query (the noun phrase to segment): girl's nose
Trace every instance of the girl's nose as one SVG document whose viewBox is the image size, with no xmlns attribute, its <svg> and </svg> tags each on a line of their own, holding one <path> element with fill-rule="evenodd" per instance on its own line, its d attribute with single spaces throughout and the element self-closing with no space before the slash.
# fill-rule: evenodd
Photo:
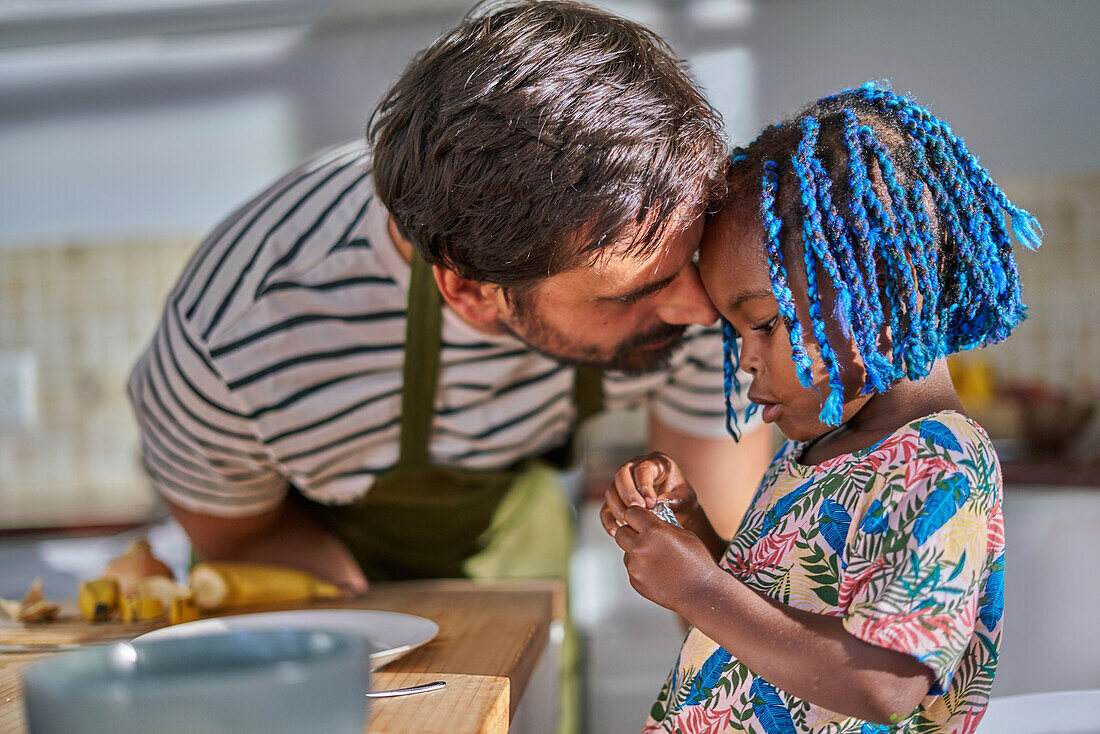
<svg viewBox="0 0 1100 734">
<path fill-rule="evenodd" d="M 761 371 L 763 364 L 759 356 L 758 351 L 750 346 L 746 349 L 745 340 L 741 340 L 739 357 L 740 355 L 739 368 L 755 376 Z"/>
<path fill-rule="evenodd" d="M 754 376 L 761 372 L 764 366 L 764 361 L 761 353 L 760 346 L 757 339 L 740 337 L 739 335 L 738 344 L 738 360 L 739 368 Z"/>
<path fill-rule="evenodd" d="M 717 321 L 719 314 L 706 294 L 695 263 L 689 263 L 672 283 L 661 292 L 662 299 L 658 307 L 658 315 L 666 324 L 687 325 L 695 324 L 709 326 Z"/>
</svg>

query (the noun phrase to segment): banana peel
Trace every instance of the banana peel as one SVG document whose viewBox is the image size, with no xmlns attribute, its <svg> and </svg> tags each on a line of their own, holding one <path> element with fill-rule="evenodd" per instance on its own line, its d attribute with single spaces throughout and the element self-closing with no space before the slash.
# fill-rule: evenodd
<svg viewBox="0 0 1100 734">
<path fill-rule="evenodd" d="M 11 600 L 0 600 L 0 607 L 12 618 L 22 623 L 45 622 L 55 619 L 60 611 L 59 605 L 49 602 L 44 599 L 42 590 L 43 586 L 41 578 L 36 578 L 29 587 L 22 602 Z"/>
<path fill-rule="evenodd" d="M 191 571 L 189 584 L 197 606 L 202 610 L 217 610 L 232 607 L 257 604 L 298 602 L 316 599 L 335 599 L 345 595 L 339 588 L 305 571 L 276 565 L 234 562 L 208 562 L 197 564 Z"/>
<path fill-rule="evenodd" d="M 124 623 L 148 622 L 166 617 L 169 625 L 197 620 L 202 612 L 256 604 L 304 602 L 319 599 L 333 599 L 345 596 L 342 590 L 310 573 L 277 565 L 236 562 L 208 562 L 198 564 L 192 569 L 188 588 L 176 583 L 168 576 L 154 575 L 137 578 L 126 589 L 116 578 L 107 576 L 80 584 L 78 603 L 82 616 L 91 623 L 109 620 L 117 613 Z"/>
</svg>

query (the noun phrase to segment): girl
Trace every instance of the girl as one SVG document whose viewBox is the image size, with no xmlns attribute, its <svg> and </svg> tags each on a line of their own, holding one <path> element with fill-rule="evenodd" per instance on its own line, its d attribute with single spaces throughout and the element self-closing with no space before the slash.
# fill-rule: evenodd
<svg viewBox="0 0 1100 734">
<path fill-rule="evenodd" d="M 632 586 L 645 597 L 682 615 L 692 626 L 646 725 L 645 732 L 972 732 L 985 710 L 997 660 L 1003 605 L 1003 538 L 1000 468 L 987 434 L 964 414 L 947 373 L 946 355 L 1004 339 L 1025 313 L 1002 211 L 1008 213 L 1017 239 L 1032 249 L 1039 244 L 1038 223 L 1009 201 L 946 124 L 909 100 L 873 84 L 820 100 L 791 121 L 770 128 L 732 158 L 727 204 L 708 223 L 699 259 L 703 282 L 725 321 L 728 395 L 741 368 L 753 377 L 749 398 L 787 436 L 729 547 L 713 530 L 675 464 L 660 453 L 629 462 L 617 472 L 601 512 L 602 523 L 623 550 Z M 659 500 L 673 508 L 681 529 L 649 512 Z M 737 418 L 727 406 L 730 431 L 736 435 Z"/>
</svg>

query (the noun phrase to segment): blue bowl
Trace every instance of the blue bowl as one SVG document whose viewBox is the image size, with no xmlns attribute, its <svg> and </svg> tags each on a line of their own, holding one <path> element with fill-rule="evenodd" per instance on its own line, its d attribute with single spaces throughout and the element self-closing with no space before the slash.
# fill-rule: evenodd
<svg viewBox="0 0 1100 734">
<path fill-rule="evenodd" d="M 31 734 L 302 734 L 310 732 L 362 734 L 367 723 L 370 668 L 368 644 L 361 636 L 328 630 L 258 630 L 214 634 L 206 636 L 121 643 L 59 655 L 28 667 L 23 676 L 27 721 Z"/>
</svg>

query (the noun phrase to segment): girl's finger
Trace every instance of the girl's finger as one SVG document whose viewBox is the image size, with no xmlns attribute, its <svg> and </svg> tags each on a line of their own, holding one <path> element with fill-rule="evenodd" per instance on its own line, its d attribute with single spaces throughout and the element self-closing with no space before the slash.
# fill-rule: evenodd
<svg viewBox="0 0 1100 734">
<path fill-rule="evenodd" d="M 600 512 L 600 518 L 604 528 L 608 534 L 613 535 L 615 530 L 623 524 L 622 518 L 625 508 L 613 489 L 609 488 L 605 493 L 604 503 Z"/>
<path fill-rule="evenodd" d="M 629 553 L 636 543 L 639 535 L 630 525 L 624 525 L 616 529 L 613 535 L 615 542 L 625 553 Z"/>
<path fill-rule="evenodd" d="M 617 494 L 624 506 L 639 505 L 644 507 L 648 506 L 646 497 L 643 492 L 634 482 L 632 471 L 635 462 L 626 462 L 614 475 L 612 484 Z M 653 494 L 651 489 L 649 494 Z"/>
<path fill-rule="evenodd" d="M 623 514 L 627 507 L 619 496 L 618 491 L 612 484 L 605 492 L 604 500 L 618 524 L 623 524 Z"/>
<path fill-rule="evenodd" d="M 678 485 L 668 485 L 657 495 L 656 500 L 666 503 L 672 510 L 676 511 L 680 509 L 685 502 L 694 496 L 686 484 L 680 484 Z"/>
<path fill-rule="evenodd" d="M 654 497 L 663 489 L 669 474 L 669 460 L 662 454 L 654 452 L 641 459 L 631 462 L 631 473 L 634 483 L 643 493 Z"/>
<path fill-rule="evenodd" d="M 665 523 L 650 511 L 638 506 L 633 506 L 627 508 L 623 515 L 623 519 L 627 526 L 640 533 Z"/>
</svg>

